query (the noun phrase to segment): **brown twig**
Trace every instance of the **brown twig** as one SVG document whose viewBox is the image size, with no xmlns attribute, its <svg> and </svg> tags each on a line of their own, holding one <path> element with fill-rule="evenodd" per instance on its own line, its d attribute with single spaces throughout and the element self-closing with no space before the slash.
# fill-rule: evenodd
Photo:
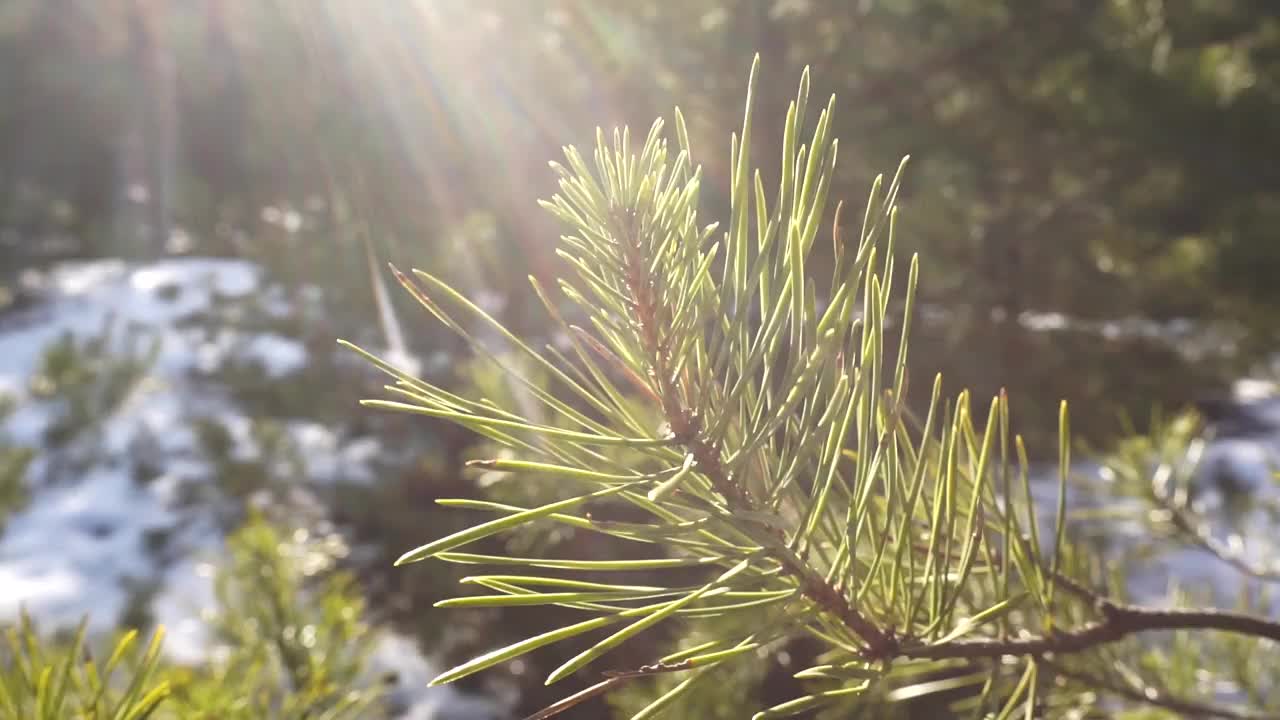
<svg viewBox="0 0 1280 720">
<path fill-rule="evenodd" d="M 900 645 L 897 654 L 901 657 L 924 659 L 965 658 L 995 658 L 1003 656 L 1037 656 L 1049 653 L 1073 653 L 1116 642 L 1128 636 L 1144 632 L 1170 630 L 1212 630 L 1268 639 L 1280 643 L 1280 623 L 1252 615 L 1208 609 L 1158 609 L 1117 603 L 1102 598 L 1097 604 L 1103 619 L 1088 623 L 1075 629 L 1046 635 L 1006 639 L 963 639 L 932 644 Z"/>
<path fill-rule="evenodd" d="M 756 511 L 755 504 L 748 491 L 724 470 L 719 449 L 703 437 L 700 417 L 684 402 L 688 394 L 679 384 L 670 369 L 669 346 L 662 334 L 667 326 L 664 307 L 655 292 L 656 288 L 634 214 L 615 216 L 621 238 L 626 286 L 631 298 L 632 322 L 637 331 L 650 366 L 648 372 L 666 420 L 674 436 L 694 458 L 698 471 L 704 475 L 731 510 Z M 773 528 L 772 556 L 797 583 L 802 593 L 815 604 L 838 619 L 864 643 L 868 657 L 882 658 L 892 656 L 898 642 L 893 633 L 882 629 L 865 617 L 847 597 L 787 547 L 781 531 Z"/>
</svg>

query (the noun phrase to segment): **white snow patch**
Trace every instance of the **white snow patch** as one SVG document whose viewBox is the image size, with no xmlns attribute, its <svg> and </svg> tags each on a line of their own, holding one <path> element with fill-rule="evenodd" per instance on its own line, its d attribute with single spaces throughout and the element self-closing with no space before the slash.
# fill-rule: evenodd
<svg viewBox="0 0 1280 720">
<path fill-rule="evenodd" d="M 57 627 L 71 626 L 89 614 L 91 628 L 105 630 L 114 627 L 129 599 L 128 582 L 148 580 L 154 574 L 156 560 L 148 556 L 147 537 L 150 531 L 169 532 L 177 522 L 177 515 L 122 472 L 97 467 L 75 483 L 44 489 L 26 509 L 11 517 L 0 542 L 0 600 L 0 616 L 12 618 L 23 609 L 42 622 Z"/>
<path fill-rule="evenodd" d="M 176 321 L 208 308 L 215 294 L 236 297 L 251 293 L 261 279 L 257 267 L 243 261 L 190 258 L 166 260 L 133 269 L 118 260 L 65 263 L 45 273 L 28 273 L 23 283 L 32 291 L 46 295 L 44 304 L 22 314 L 13 327 L 0 327 L 0 389 L 21 396 L 46 347 L 68 333 L 79 338 L 97 336 L 107 327 L 108 320 L 114 320 L 120 330 L 132 326 L 149 332 L 161 342 L 161 364 L 174 371 L 180 366 L 190 367 L 190 333 L 173 325 Z"/>
<path fill-rule="evenodd" d="M 293 421 L 287 424 L 287 431 L 306 464 L 307 480 L 313 483 L 350 482 L 361 483 L 370 482 L 374 477 L 370 469 L 371 464 L 383 450 L 381 442 L 376 438 L 366 437 L 344 442 L 328 426 L 308 421 Z"/>
<path fill-rule="evenodd" d="M 405 636 L 393 633 L 383 633 L 369 658 L 369 670 L 376 674 L 394 673 L 397 680 L 390 693 L 390 700 L 401 712 L 396 716 L 402 720 L 491 720 L 508 716 L 509 712 L 497 700 L 462 693 L 449 686 L 428 687 L 428 682 L 441 672 L 426 659 L 413 641 Z"/>
<path fill-rule="evenodd" d="M 420 374 L 423 368 L 422 360 L 413 354 L 402 348 L 393 347 L 378 355 L 379 359 L 401 372 L 411 376 L 416 376 Z"/>
<path fill-rule="evenodd" d="M 1236 381 L 1233 385 L 1233 396 L 1240 402 L 1257 402 L 1272 399 L 1280 394 L 1280 388 L 1274 380 L 1254 378 L 1247 378 Z"/>
<path fill-rule="evenodd" d="M 1202 462 L 1202 469 L 1209 473 L 1224 473 L 1233 481 L 1243 483 L 1245 488 L 1265 493 L 1272 480 L 1274 473 L 1280 470 L 1280 455 L 1273 443 L 1266 443 L 1251 439 L 1235 438 L 1225 438 L 1208 444 Z"/>
<path fill-rule="evenodd" d="M 299 341 L 273 334 L 262 334 L 250 338 L 241 345 L 241 356 L 255 362 L 264 368 L 270 377 L 278 378 L 303 368 L 308 360 L 307 350 Z"/>
<path fill-rule="evenodd" d="M 214 639 L 206 619 L 216 606 L 216 598 L 214 590 L 215 560 L 221 556 L 204 548 L 189 553 L 167 571 L 162 589 L 153 600 L 151 610 L 155 621 L 166 628 L 165 655 L 176 662 L 193 665 L 207 660 L 213 651 Z"/>
</svg>

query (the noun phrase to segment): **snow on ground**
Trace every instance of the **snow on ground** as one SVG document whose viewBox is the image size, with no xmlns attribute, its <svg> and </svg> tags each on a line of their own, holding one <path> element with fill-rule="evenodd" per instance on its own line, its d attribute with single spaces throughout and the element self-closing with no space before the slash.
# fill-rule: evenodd
<svg viewBox="0 0 1280 720">
<path fill-rule="evenodd" d="M 171 534 L 178 543 L 201 541 L 175 497 L 182 482 L 195 481 L 209 469 L 190 459 L 194 438 L 184 418 L 203 400 L 188 393 L 185 374 L 192 369 L 191 329 L 178 327 L 178 321 L 210 308 L 215 295 L 238 298 L 254 290 L 260 279 L 256 268 L 242 261 L 169 260 L 133 268 L 118 260 L 64 264 L 42 274 L 28 273 L 23 283 L 43 299 L 38 305 L 0 323 L 0 391 L 17 400 L 17 410 L 1 428 L 10 442 L 40 448 L 46 431 L 57 421 L 60 406 L 34 397 L 29 385 L 39 371 L 46 348 L 68 335 L 82 342 L 103 336 L 104 329 L 133 327 L 159 344 L 155 363 L 105 419 L 94 425 L 102 431 L 89 450 L 79 437 L 67 449 L 41 453 L 28 477 L 34 493 L 31 504 L 11 517 L 0 541 L 0 586 L 16 589 L 0 598 L 0 615 L 11 618 L 21 606 L 47 625 L 64 626 L 89 615 L 92 629 L 114 628 L 133 593 L 144 584 L 161 582 L 162 564 L 157 545 Z M 144 441 L 151 455 L 184 461 L 161 469 L 156 477 L 143 478 L 135 453 Z M 111 338 L 117 350 L 124 350 L 119 331 Z"/>
<path fill-rule="evenodd" d="M 463 694 L 448 686 L 429 688 L 428 683 L 439 673 L 438 669 L 421 656 L 412 640 L 394 633 L 387 633 L 381 636 L 370 657 L 370 671 L 376 674 L 395 673 L 398 679 L 397 688 L 390 693 L 390 702 L 403 710 L 402 720 L 486 720 L 502 716 L 505 712 L 503 704 L 491 698 Z"/>
<path fill-rule="evenodd" d="M 27 509 L 11 519 L 0 542 L 0 587 L 6 588 L 0 599 L 0 614 L 12 619 L 23 606 L 43 623 L 58 627 L 73 625 L 89 613 L 93 629 L 105 630 L 115 626 L 130 596 L 126 583 L 150 577 L 157 571 L 145 548 L 148 533 L 170 531 L 178 520 L 175 512 L 140 488 L 124 473 L 108 469 L 93 469 L 77 482 L 43 491 Z"/>
<path fill-rule="evenodd" d="M 233 260 L 182 258 L 132 265 L 116 260 L 65 263 L 44 272 L 28 272 L 22 279 L 25 291 L 40 298 L 31 307 L 0 316 L 0 394 L 16 401 L 14 413 L 0 420 L 0 441 L 41 450 L 28 472 L 31 502 L 7 519 L 0 536 L 0 624 L 26 610 L 46 629 L 73 625 L 86 615 L 94 632 L 112 630 L 138 597 L 150 597 L 149 613 L 168 630 L 166 653 L 179 662 L 200 662 L 213 651 L 201 613 L 213 603 L 212 565 L 221 555 L 223 536 L 208 504 L 183 502 L 187 489 L 214 481 L 215 469 L 202 457 L 192 423 L 196 417 L 217 418 L 233 440 L 232 457 L 255 457 L 251 420 L 215 387 L 192 382 L 196 374 L 213 372 L 228 362 L 252 363 L 273 380 L 303 368 L 310 358 L 299 341 L 274 333 L 245 333 L 231 322 L 213 327 L 184 321 L 197 316 L 209 317 L 218 300 L 265 299 L 267 317 L 287 316 L 287 301 L 254 264 Z M 112 326 L 108 352 L 130 352 L 158 342 L 155 359 L 124 397 L 86 430 L 56 449 L 48 446 L 46 435 L 66 408 L 31 391 L 47 347 L 69 335 L 83 344 L 100 337 Z M 408 718 L 487 718 L 501 715 L 493 702 L 471 698 L 448 688 L 426 690 L 425 681 L 434 671 L 410 641 L 392 636 L 381 644 L 376 663 L 408 678 L 400 702 Z M 373 438 L 340 439 L 333 429 L 315 422 L 289 421 L 285 430 L 307 460 L 307 482 L 370 479 L 369 464 L 380 452 Z M 130 345 L 129 327 L 143 342 Z"/>
<path fill-rule="evenodd" d="M 152 601 L 151 612 L 156 623 L 163 626 L 166 632 L 164 650 L 167 656 L 175 662 L 195 665 L 209 658 L 214 643 L 209 625 L 204 621 L 203 612 L 215 604 L 214 581 L 215 561 L 221 558 L 217 539 L 213 539 L 206 546 L 194 549 L 168 568 L 163 587 Z"/>
</svg>

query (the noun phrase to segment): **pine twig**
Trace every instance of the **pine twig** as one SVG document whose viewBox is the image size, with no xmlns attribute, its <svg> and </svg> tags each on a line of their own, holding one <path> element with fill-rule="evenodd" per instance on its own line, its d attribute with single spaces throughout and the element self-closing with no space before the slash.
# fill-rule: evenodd
<svg viewBox="0 0 1280 720">
<path fill-rule="evenodd" d="M 1100 598 L 1097 605 L 1103 619 L 1083 625 L 1076 629 L 1047 635 L 1005 639 L 962 639 L 932 644 L 904 645 L 897 650 L 901 657 L 921 659 L 974 658 L 995 658 L 1003 656 L 1037 656 L 1049 653 L 1073 653 L 1116 642 L 1128 636 L 1144 632 L 1170 630 L 1213 630 L 1272 640 L 1280 644 L 1280 623 L 1254 615 L 1209 609 L 1159 609 L 1119 603 Z"/>
<path fill-rule="evenodd" d="M 1179 698 L 1150 687 L 1138 688 L 1119 686 L 1089 673 L 1079 672 L 1066 668 L 1055 662 L 1041 658 L 1039 662 L 1061 677 L 1081 683 L 1087 687 L 1120 696 L 1127 700 L 1165 709 L 1189 718 L 1219 718 L 1225 720 L 1280 720 L 1280 716 L 1254 713 L 1242 710 Z"/>
</svg>

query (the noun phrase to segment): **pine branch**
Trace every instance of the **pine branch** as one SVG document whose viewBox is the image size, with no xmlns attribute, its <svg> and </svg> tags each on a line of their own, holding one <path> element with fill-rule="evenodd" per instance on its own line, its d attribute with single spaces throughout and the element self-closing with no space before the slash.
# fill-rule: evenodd
<svg viewBox="0 0 1280 720">
<path fill-rule="evenodd" d="M 1108 458 L 1108 469 L 1122 486 L 1142 499 L 1152 511 L 1145 514 L 1152 524 L 1171 531 L 1170 535 L 1198 551 L 1205 553 L 1249 578 L 1267 583 L 1280 583 L 1280 562 L 1270 566 L 1246 559 L 1243 544 L 1238 537 L 1227 543 L 1215 537 L 1210 523 L 1195 510 L 1190 501 L 1189 488 L 1201 471 L 1205 442 L 1199 438 L 1209 430 L 1196 413 L 1184 413 L 1167 423 L 1156 423 L 1148 436 L 1138 436 L 1121 443 L 1121 448 Z M 1137 442 L 1137 452 L 1125 443 Z M 1265 498 L 1252 498 L 1255 503 L 1266 503 Z M 1152 453 L 1159 460 L 1150 468 Z"/>
<path fill-rule="evenodd" d="M 1007 639 L 964 639 L 925 645 L 904 645 L 897 649 L 901 657 L 921 659 L 980 658 L 995 658 L 1003 656 L 1036 656 L 1051 653 L 1062 654 L 1079 652 L 1116 642 L 1128 636 L 1144 632 L 1176 630 L 1212 630 L 1271 640 L 1280 644 L 1280 623 L 1254 615 L 1209 609 L 1160 609 L 1119 603 L 1103 599 L 1096 604 L 1103 618 L 1075 629 L 1047 635 Z"/>
<path fill-rule="evenodd" d="M 1280 716 L 1272 714 L 1259 714 L 1233 708 L 1188 700 L 1170 695 L 1151 687 L 1136 688 L 1120 686 L 1088 673 L 1074 671 L 1050 660 L 1040 659 L 1040 663 L 1061 677 L 1077 682 L 1091 689 L 1100 690 L 1139 703 L 1172 711 L 1189 718 L 1221 718 L 1227 720 L 1280 720 Z"/>
<path fill-rule="evenodd" d="M 1153 494 L 1152 502 L 1158 508 L 1167 513 L 1171 523 L 1178 535 L 1194 548 L 1208 554 L 1224 564 L 1249 577 L 1266 583 L 1280 583 L 1280 566 L 1273 570 L 1255 565 L 1244 558 L 1242 553 L 1214 537 L 1204 523 L 1197 522 L 1182 508 L 1174 504 L 1172 500 L 1160 494 Z"/>
<path fill-rule="evenodd" d="M 1039 533 L 1023 440 L 1009 435 L 1006 397 L 994 398 L 984 426 L 971 412 L 968 393 L 943 403 L 939 376 L 921 425 L 905 410 L 906 354 L 919 262 L 909 265 L 897 362 L 886 362 L 886 313 L 894 291 L 893 230 L 899 181 L 873 187 L 856 252 L 846 252 L 836 223 L 833 286 L 823 308 L 804 264 L 821 221 L 837 152 L 828 131 L 834 98 L 821 114 L 811 143 L 797 144 L 808 94 L 807 71 L 786 121 L 782 180 L 773 210 L 749 161 L 753 68 L 742 135 L 732 140 L 732 218 L 722 244 L 708 242 L 717 224 L 700 229 L 696 216 L 701 169 L 693 167 L 683 118 L 676 114 L 680 153 L 672 164 L 657 121 L 638 154 L 631 151 L 629 130 L 615 131 L 611 148 L 598 131 L 594 174 L 578 150 L 566 148 L 567 168 L 554 163 L 562 192 L 542 204 L 578 233 L 564 236 L 563 256 L 577 269 L 580 282 L 562 281 L 561 290 L 587 313 L 591 330 L 567 324 L 536 282 L 539 297 L 573 343 L 582 372 L 534 350 L 448 285 L 420 271 L 427 288 L 409 287 L 425 308 L 495 362 L 444 306 L 460 311 L 509 339 L 515 350 L 600 415 L 589 417 L 521 373 L 513 377 L 570 428 L 505 409 L 492 400 L 472 401 L 404 373 L 362 352 L 398 382 L 390 390 L 412 402 L 367 403 L 451 420 L 505 446 L 542 456 L 475 463 L 492 470 L 563 478 L 599 488 L 532 508 L 486 502 L 464 505 L 504 514 L 406 552 L 398 565 L 425 559 L 562 569 L 619 571 L 704 566 L 726 571 L 702 587 L 630 585 L 535 575 L 490 575 L 471 578 L 498 594 L 449 600 L 451 607 L 557 605 L 591 611 L 595 616 L 485 653 L 441 674 L 432 684 L 454 681 L 545 646 L 616 624 L 626 623 L 550 673 L 548 685 L 579 671 L 606 652 L 668 618 L 742 617 L 769 603 L 804 599 L 781 608 L 793 622 L 767 625 L 767 641 L 810 632 L 831 645 L 830 657 L 795 676 L 840 683 L 765 709 L 756 718 L 782 718 L 858 695 L 898 671 L 892 660 L 1024 660 L 1017 686 L 996 688 L 1006 674 L 994 669 L 983 693 L 1008 694 L 1006 708 L 1037 707 L 1037 668 L 1044 659 L 1086 652 L 1147 631 L 1215 631 L 1280 642 L 1280 621 L 1211 609 L 1152 609 L 1105 598 L 1070 576 L 1078 554 L 1066 539 L 1066 503 L 1071 444 L 1065 402 L 1060 416 L 1058 505 L 1052 535 Z M 692 553 L 638 560 L 567 561 L 455 552 L 470 543 L 544 519 Z M 716 650 L 729 636 L 685 661 L 613 675 L 533 716 L 547 719 L 640 675 L 695 669 L 695 674 L 653 703 L 653 709 L 686 692 L 694 677 L 742 654 L 741 648 Z M 625 500 L 654 516 L 653 522 L 606 525 L 578 507 L 608 498 Z M 1016 449 L 1023 496 L 1012 494 L 1008 448 Z M 911 683 L 911 693 L 941 693 L 948 685 Z M 1192 709 L 1183 701 L 1161 697 L 1165 709 Z M 1028 632 L 1011 635 L 1014 610 Z M 883 224 L 889 236 L 882 249 L 875 237 Z M 1094 611 L 1070 627 L 1078 609 Z M 645 430 L 659 419 L 667 430 Z M 710 274 L 722 262 L 722 281 Z"/>
</svg>

